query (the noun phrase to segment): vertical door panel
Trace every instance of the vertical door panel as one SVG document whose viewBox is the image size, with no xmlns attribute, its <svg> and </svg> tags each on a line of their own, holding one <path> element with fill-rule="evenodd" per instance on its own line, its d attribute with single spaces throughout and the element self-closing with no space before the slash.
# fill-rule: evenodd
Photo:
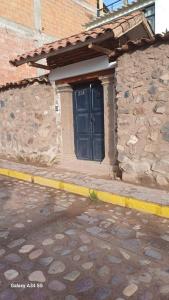
<svg viewBox="0 0 169 300">
<path fill-rule="evenodd" d="M 101 161 L 104 157 L 104 148 L 103 137 L 99 135 L 98 136 L 94 135 L 96 136 L 93 136 L 93 158 L 94 158 L 93 160 L 97 161 Z"/>
<path fill-rule="evenodd" d="M 74 122 L 75 142 L 75 146 L 76 154 L 77 158 L 87 160 L 91 160 L 92 158 L 91 143 L 91 135 L 90 114 L 90 90 L 88 86 L 84 87 L 78 87 L 74 92 Z"/>
<path fill-rule="evenodd" d="M 93 83 L 95 84 L 90 84 L 83 86 L 79 86 L 74 89 L 73 107 L 74 109 L 74 129 L 75 147 L 76 155 L 78 159 L 90 160 L 101 161 L 104 157 L 104 112 L 103 93 L 103 89 L 100 83 Z"/>
</svg>

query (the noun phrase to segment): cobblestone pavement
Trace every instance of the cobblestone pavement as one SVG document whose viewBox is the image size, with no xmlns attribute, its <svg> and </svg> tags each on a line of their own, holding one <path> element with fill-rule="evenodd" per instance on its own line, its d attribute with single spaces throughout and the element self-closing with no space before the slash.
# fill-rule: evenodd
<svg viewBox="0 0 169 300">
<path fill-rule="evenodd" d="M 141 213 L 124 208 L 98 202 L 94 199 L 88 199 L 61 191 L 31 184 L 1 176 L 0 181 L 0 300 L 13 300 L 17 299 L 30 300 L 54 300 L 120 300 L 124 299 L 149 300 L 169 299 L 169 220 Z"/>
<path fill-rule="evenodd" d="M 23 172 L 33 175 L 41 176 L 47 178 L 54 179 L 69 183 L 72 183 L 90 188 L 108 192 L 119 195 L 138 199 L 167 206 L 169 205 L 169 191 L 160 189 L 141 186 L 132 184 L 117 180 L 113 180 L 110 178 L 103 178 L 103 176 L 94 176 L 87 174 L 83 173 L 83 170 L 79 170 L 80 172 L 76 172 L 71 170 L 63 169 L 58 166 L 54 165 L 55 166 L 41 167 L 27 164 L 23 163 L 14 162 L 0 159 L 0 168 L 8 168 L 12 170 Z"/>
</svg>

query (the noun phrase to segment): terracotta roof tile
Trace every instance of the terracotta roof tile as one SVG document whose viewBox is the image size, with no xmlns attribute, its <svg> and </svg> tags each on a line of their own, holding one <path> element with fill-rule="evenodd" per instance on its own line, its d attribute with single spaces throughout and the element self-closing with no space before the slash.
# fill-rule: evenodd
<svg viewBox="0 0 169 300">
<path fill-rule="evenodd" d="M 118 57 L 123 54 L 130 51 L 139 49 L 140 48 L 146 46 L 150 46 L 154 44 L 161 43 L 169 42 L 169 32 L 164 33 L 166 34 L 158 34 L 154 35 L 154 37 L 150 39 L 148 38 L 142 38 L 136 41 L 129 40 L 128 42 L 120 47 L 116 48 L 114 51 L 113 59 L 115 60 Z"/>
<path fill-rule="evenodd" d="M 27 86 L 28 85 L 36 83 L 34 82 L 45 84 L 49 84 L 48 75 L 43 75 L 43 76 L 31 78 L 29 78 L 18 81 L 5 83 L 4 85 L 0 85 L 0 91 L 4 91 L 9 89 Z"/>
<path fill-rule="evenodd" d="M 110 32 L 112 33 L 112 37 L 116 38 L 127 30 L 134 26 L 135 25 L 139 24 L 143 19 L 143 13 L 141 12 L 135 12 L 131 14 L 123 17 L 109 24 L 108 24 L 86 31 L 74 35 L 45 45 L 37 49 L 28 52 L 18 56 L 10 60 L 10 63 L 16 66 L 20 65 L 31 60 L 39 57 L 44 54 L 46 56 L 50 53 L 55 52 L 60 49 L 63 49 L 70 46 L 76 45 L 79 43 L 83 43 L 89 40 L 93 40 L 106 33 Z"/>
</svg>

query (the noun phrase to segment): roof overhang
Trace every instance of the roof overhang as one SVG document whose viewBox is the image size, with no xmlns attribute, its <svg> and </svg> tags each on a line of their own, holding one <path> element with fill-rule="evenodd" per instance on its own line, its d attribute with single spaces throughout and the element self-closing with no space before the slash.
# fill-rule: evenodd
<svg viewBox="0 0 169 300">
<path fill-rule="evenodd" d="M 153 33 L 149 25 L 142 12 L 136 12 L 120 19 L 115 22 L 96 28 L 93 30 L 86 31 L 58 41 L 48 44 L 47 44 L 42 47 L 29 52 L 18 56 L 9 62 L 15 66 L 19 66 L 23 64 L 28 63 L 33 66 L 38 67 L 43 67 L 43 65 L 37 64 L 36 62 L 42 59 L 47 58 L 47 65 L 45 65 L 44 68 L 49 70 L 68 65 L 85 60 L 92 59 L 107 53 L 110 60 L 113 60 L 113 50 L 119 47 L 123 44 L 130 40 L 136 40 L 142 38 L 153 38 Z"/>
</svg>

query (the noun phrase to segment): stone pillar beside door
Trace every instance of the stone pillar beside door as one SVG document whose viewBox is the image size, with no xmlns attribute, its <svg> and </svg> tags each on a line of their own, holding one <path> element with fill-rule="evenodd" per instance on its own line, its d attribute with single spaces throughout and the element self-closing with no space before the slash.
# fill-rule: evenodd
<svg viewBox="0 0 169 300">
<path fill-rule="evenodd" d="M 61 133 L 62 137 L 61 158 L 61 164 L 65 164 L 65 166 L 67 162 L 71 162 L 75 158 L 74 143 L 74 138 L 73 117 L 73 100 L 72 102 L 73 92 L 72 87 L 68 84 L 64 84 L 60 85 L 56 85 L 56 93 L 59 94 L 60 98 L 61 112 Z"/>
<path fill-rule="evenodd" d="M 105 157 L 102 163 L 107 165 L 109 168 L 109 172 L 113 177 L 115 170 L 117 153 L 116 146 L 116 108 L 115 97 L 114 78 L 114 74 L 110 74 L 112 75 L 107 75 L 99 77 L 99 79 L 101 82 L 103 87 L 104 99 L 104 135 L 105 153 Z"/>
</svg>

